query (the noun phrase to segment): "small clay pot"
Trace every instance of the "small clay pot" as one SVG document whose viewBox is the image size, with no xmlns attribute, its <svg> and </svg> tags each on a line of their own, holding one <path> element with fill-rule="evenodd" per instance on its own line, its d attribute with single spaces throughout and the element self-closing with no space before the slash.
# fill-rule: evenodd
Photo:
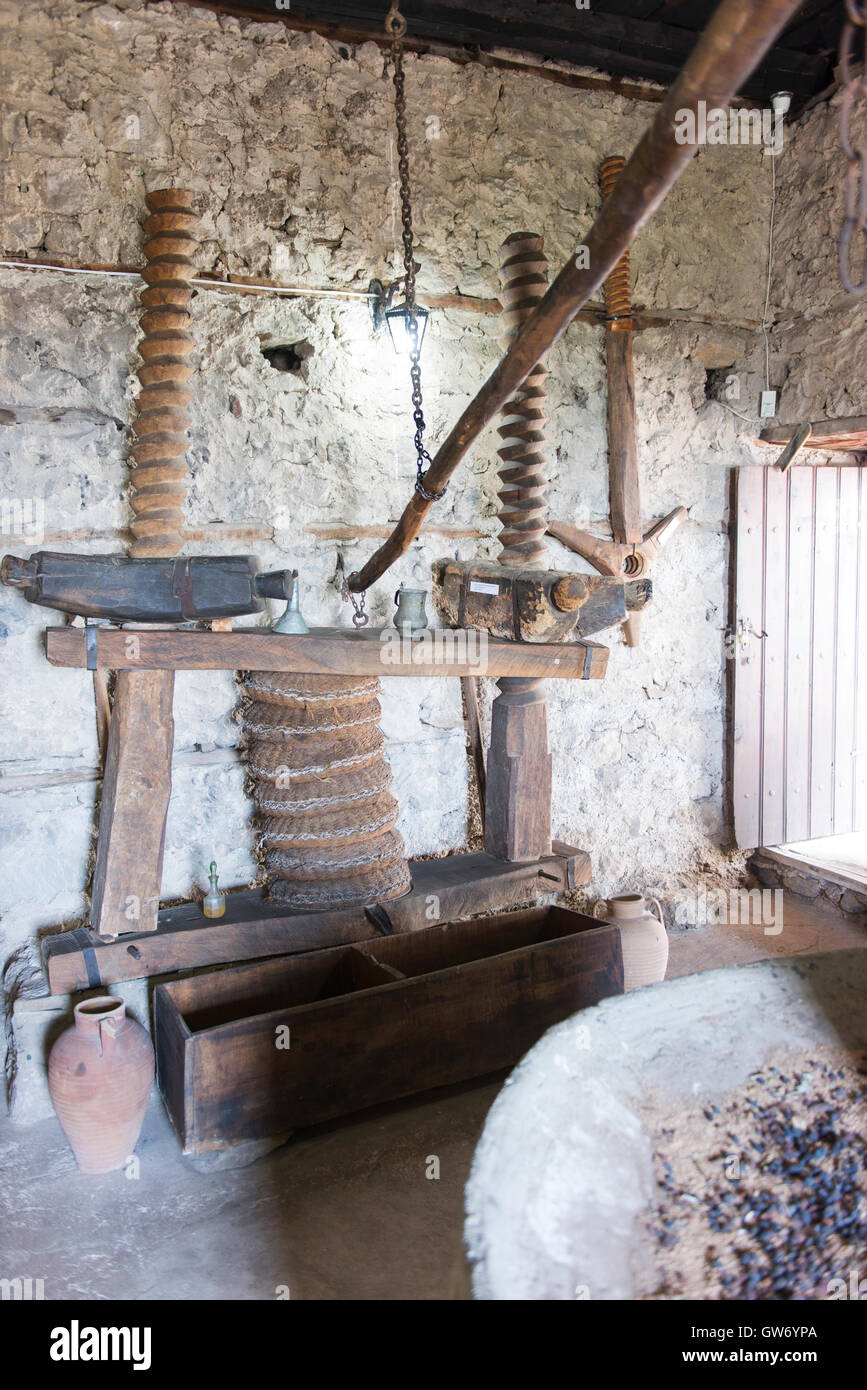
<svg viewBox="0 0 867 1390">
<path fill-rule="evenodd" d="M 132 1153 L 138 1140 L 154 1077 L 154 1050 L 145 1028 L 126 1016 L 124 1002 L 109 995 L 83 1001 L 74 1008 L 74 1025 L 61 1036 L 51 1050 L 48 1067 L 48 1086 L 53 1106 L 83 1174 L 101 1174 L 120 1168 Z"/>
<path fill-rule="evenodd" d="M 651 900 L 657 915 L 648 910 L 645 899 L 639 894 L 627 894 L 596 902 L 593 915 L 620 929 L 624 971 L 624 988 L 626 992 L 664 979 L 668 962 L 669 944 L 660 904 L 656 899 Z"/>
</svg>

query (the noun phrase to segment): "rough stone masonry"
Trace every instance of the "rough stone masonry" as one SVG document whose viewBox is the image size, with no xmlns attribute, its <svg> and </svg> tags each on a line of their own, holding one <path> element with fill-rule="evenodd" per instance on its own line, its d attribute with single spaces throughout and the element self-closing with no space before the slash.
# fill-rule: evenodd
<svg viewBox="0 0 867 1390">
<path fill-rule="evenodd" d="M 373 275 L 388 279 L 400 262 L 390 71 L 376 44 L 351 46 L 182 4 L 53 0 L 37 7 L 2 1 L 2 256 L 87 264 L 140 264 L 144 192 L 173 184 L 197 191 L 203 214 L 202 270 L 362 293 Z M 674 320 L 636 338 L 636 381 L 644 506 L 649 520 L 684 502 L 691 517 L 658 564 L 641 648 L 628 650 L 616 630 L 605 683 L 550 682 L 555 835 L 590 851 L 600 894 L 630 887 L 663 895 L 693 873 L 726 873 L 724 722 L 730 469 L 766 457 L 756 446 L 771 183 L 769 160 L 757 146 L 704 148 L 633 249 L 634 300 Z M 346 625 L 337 568 L 356 569 L 376 541 L 323 538 L 324 528 L 384 525 L 402 510 L 414 476 L 406 366 L 373 331 L 365 299 L 261 296 L 202 290 L 192 304 L 199 367 L 190 436 L 188 517 L 198 551 L 251 550 L 267 568 L 298 567 L 308 622 Z M 599 160 L 632 150 L 655 106 L 434 56 L 407 57 L 407 86 L 421 294 L 498 295 L 498 246 L 515 229 L 543 231 L 550 264 L 557 268 L 588 229 L 598 207 Z M 135 279 L 1 269 L 0 424 L 4 550 L 119 551 L 129 517 L 126 458 L 138 334 Z M 0 955 L 6 1003 L 44 991 L 35 941 L 42 931 L 86 920 L 99 777 L 92 686 L 85 672 L 49 668 L 40 644 L 49 615 L 0 590 L 3 746 L 0 762 Z M 215 857 L 225 886 L 251 883 L 258 871 L 238 749 L 237 686 L 229 673 L 180 673 L 177 684 L 174 780 L 163 888 L 167 900 L 199 895 Z M 458 682 L 384 680 L 383 721 L 408 853 L 459 851 L 467 842 L 467 762 Z M 577 322 L 549 357 L 551 514 L 607 534 L 607 485 L 603 329 Z M 462 558 L 496 554 L 496 434 L 487 432 L 434 512 L 432 526 L 482 530 L 482 538 L 425 534 L 367 598 L 374 622 L 387 622 L 399 582 L 428 585 L 430 561 L 450 551 Z M 423 357 L 430 443 L 437 443 L 499 358 L 497 317 L 460 310 L 435 311 Z M 825 239 L 810 262 L 805 306 L 791 251 L 801 229 L 800 201 L 839 181 L 843 156 L 811 144 L 818 112 L 778 161 L 779 276 L 771 301 L 816 311 L 836 293 Z M 771 380 L 802 406 L 796 371 L 804 353 L 803 330 L 771 339 Z M 735 408 L 714 399 L 707 381 L 723 368 L 741 384 Z M 276 371 L 262 349 L 287 345 L 294 370 Z M 34 1059 L 31 1039 L 23 1010 L 17 1056 Z M 551 540 L 551 565 L 582 565 Z M 839 381 L 821 381 L 813 395 L 838 401 Z M 221 539 L 220 528 L 246 528 L 255 539 Z M 841 357 L 825 359 L 825 375 L 845 375 Z M 40 1114 L 41 1094 L 20 1114 Z"/>
</svg>

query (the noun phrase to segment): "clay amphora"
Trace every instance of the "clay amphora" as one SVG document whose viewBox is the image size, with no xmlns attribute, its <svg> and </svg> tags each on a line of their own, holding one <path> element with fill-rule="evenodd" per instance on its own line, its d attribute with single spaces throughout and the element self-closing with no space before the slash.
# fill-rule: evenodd
<svg viewBox="0 0 867 1390">
<path fill-rule="evenodd" d="M 594 909 L 594 916 L 620 928 L 624 969 L 624 986 L 626 991 L 664 980 L 668 962 L 669 943 L 659 902 L 655 899 L 651 900 L 658 916 L 648 910 L 644 897 L 637 894 L 627 894 L 596 902 Z"/>
<path fill-rule="evenodd" d="M 83 1174 L 100 1174 L 121 1168 L 136 1146 L 154 1078 L 154 1050 L 145 1028 L 126 1016 L 124 1001 L 107 995 L 83 1001 L 74 1007 L 74 1024 L 58 1039 L 51 1051 L 48 1068 L 49 1093 L 57 1115 Z"/>
</svg>

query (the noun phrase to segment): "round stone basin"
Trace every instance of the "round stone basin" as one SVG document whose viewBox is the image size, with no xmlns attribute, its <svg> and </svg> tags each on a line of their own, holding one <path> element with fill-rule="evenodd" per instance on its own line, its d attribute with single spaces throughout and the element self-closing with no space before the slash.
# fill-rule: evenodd
<svg viewBox="0 0 867 1390">
<path fill-rule="evenodd" d="M 476 1300 L 628 1300 L 636 1297 L 636 1271 L 655 1258 L 646 1220 L 656 1194 L 653 1139 L 641 1115 L 650 1095 L 664 1105 L 713 1105 L 740 1086 L 781 1051 L 802 1054 L 821 1047 L 856 1051 L 867 1047 L 867 948 L 783 958 L 711 971 L 650 986 L 583 1011 L 546 1033 L 510 1076 L 487 1117 L 466 1188 L 466 1242 Z"/>
</svg>

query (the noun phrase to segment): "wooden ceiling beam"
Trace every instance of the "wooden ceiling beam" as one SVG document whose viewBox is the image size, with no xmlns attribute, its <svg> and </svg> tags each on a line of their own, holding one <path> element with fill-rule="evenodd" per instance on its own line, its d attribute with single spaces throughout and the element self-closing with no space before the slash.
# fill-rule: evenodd
<svg viewBox="0 0 867 1390">
<path fill-rule="evenodd" d="M 471 7 L 463 0 L 439 0 L 421 5 L 418 0 L 404 0 L 403 8 L 410 25 L 406 48 L 424 52 L 433 44 L 455 51 L 504 49 L 596 69 L 614 76 L 671 85 L 698 37 L 698 29 L 593 10 L 591 14 L 566 5 L 515 0 L 483 0 Z M 273 0 L 247 0 L 227 5 L 218 0 L 184 0 L 190 3 L 256 20 L 281 21 L 290 29 L 318 32 L 338 42 L 355 43 L 373 41 L 384 47 L 388 45 L 384 30 L 382 5 L 369 0 L 292 0 L 291 10 L 274 11 Z M 744 85 L 743 94 L 756 99 L 782 87 L 793 91 L 796 97 L 809 98 L 825 75 L 827 57 L 776 46 L 759 72 Z"/>
</svg>

